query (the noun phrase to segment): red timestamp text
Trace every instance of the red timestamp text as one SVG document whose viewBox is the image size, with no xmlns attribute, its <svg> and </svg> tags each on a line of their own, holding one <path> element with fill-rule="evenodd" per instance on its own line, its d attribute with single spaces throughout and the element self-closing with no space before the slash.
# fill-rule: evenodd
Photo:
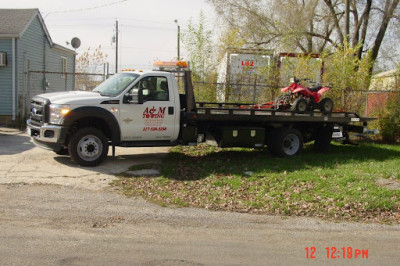
<svg viewBox="0 0 400 266">
<path fill-rule="evenodd" d="M 350 247 L 340 247 L 340 248 L 332 246 L 333 247 L 325 247 L 325 257 L 328 259 L 368 259 L 369 253 L 368 249 L 361 249 Z M 305 248 L 306 252 L 306 258 L 309 259 L 316 259 L 317 257 L 317 248 L 315 247 L 307 247 Z"/>
</svg>

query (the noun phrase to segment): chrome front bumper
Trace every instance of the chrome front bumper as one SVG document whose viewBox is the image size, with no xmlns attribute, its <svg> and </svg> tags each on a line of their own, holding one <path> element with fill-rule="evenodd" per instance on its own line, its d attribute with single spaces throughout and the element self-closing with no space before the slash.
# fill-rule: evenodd
<svg viewBox="0 0 400 266">
<path fill-rule="evenodd" d="M 65 135 L 64 133 L 66 128 L 62 126 L 53 125 L 45 124 L 42 126 L 37 126 L 32 123 L 31 119 L 27 119 L 27 134 L 35 140 L 44 143 L 57 143 L 61 144 L 63 143 L 65 139 Z"/>
</svg>

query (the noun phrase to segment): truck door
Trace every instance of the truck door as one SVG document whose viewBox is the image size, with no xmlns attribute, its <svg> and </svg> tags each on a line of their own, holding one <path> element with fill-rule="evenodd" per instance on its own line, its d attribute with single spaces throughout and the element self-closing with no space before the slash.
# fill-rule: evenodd
<svg viewBox="0 0 400 266">
<path fill-rule="evenodd" d="M 167 77 L 159 75 L 161 76 L 145 76 L 135 84 L 132 90 L 142 88 L 145 92 L 143 104 L 133 103 L 122 103 L 120 118 L 122 139 L 124 141 L 140 141 L 163 140 L 176 140 L 179 132 L 178 126 L 179 124 L 179 110 L 176 110 L 174 101 L 176 97 L 171 93 L 173 86 L 168 81 Z"/>
</svg>

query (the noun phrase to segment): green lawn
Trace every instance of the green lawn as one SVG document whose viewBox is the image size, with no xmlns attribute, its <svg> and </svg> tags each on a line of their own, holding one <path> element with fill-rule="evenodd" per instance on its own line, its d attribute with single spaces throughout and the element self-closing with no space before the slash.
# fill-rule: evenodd
<svg viewBox="0 0 400 266">
<path fill-rule="evenodd" d="M 174 147 L 161 165 L 149 167 L 161 169 L 161 177 L 127 177 L 123 175 L 113 185 L 122 188 L 126 195 L 139 196 L 162 205 L 190 206 L 218 210 L 297 216 L 310 216 L 323 217 L 328 219 L 389 222 L 400 223 L 400 190 L 391 190 L 377 185 L 376 181 L 380 178 L 390 179 L 400 182 L 400 145 L 364 144 L 357 146 L 345 146 L 334 143 L 327 154 L 317 154 L 312 151 L 312 145 L 307 145 L 300 155 L 289 158 L 274 158 L 265 150 L 245 149 L 241 148 L 223 149 L 202 145 L 195 147 Z M 141 167 L 148 168 L 148 164 Z"/>
</svg>

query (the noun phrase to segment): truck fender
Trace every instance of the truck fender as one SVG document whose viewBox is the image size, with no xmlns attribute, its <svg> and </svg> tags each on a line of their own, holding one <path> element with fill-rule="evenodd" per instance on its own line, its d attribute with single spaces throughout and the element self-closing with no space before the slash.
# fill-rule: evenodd
<svg viewBox="0 0 400 266">
<path fill-rule="evenodd" d="M 97 118 L 103 120 L 107 124 L 111 131 L 111 140 L 114 145 L 119 143 L 121 134 L 119 123 L 113 114 L 107 110 L 103 108 L 99 107 L 80 107 L 70 111 L 63 119 L 61 123 L 65 125 L 71 125 L 75 122 L 83 118 L 90 117 Z"/>
</svg>

